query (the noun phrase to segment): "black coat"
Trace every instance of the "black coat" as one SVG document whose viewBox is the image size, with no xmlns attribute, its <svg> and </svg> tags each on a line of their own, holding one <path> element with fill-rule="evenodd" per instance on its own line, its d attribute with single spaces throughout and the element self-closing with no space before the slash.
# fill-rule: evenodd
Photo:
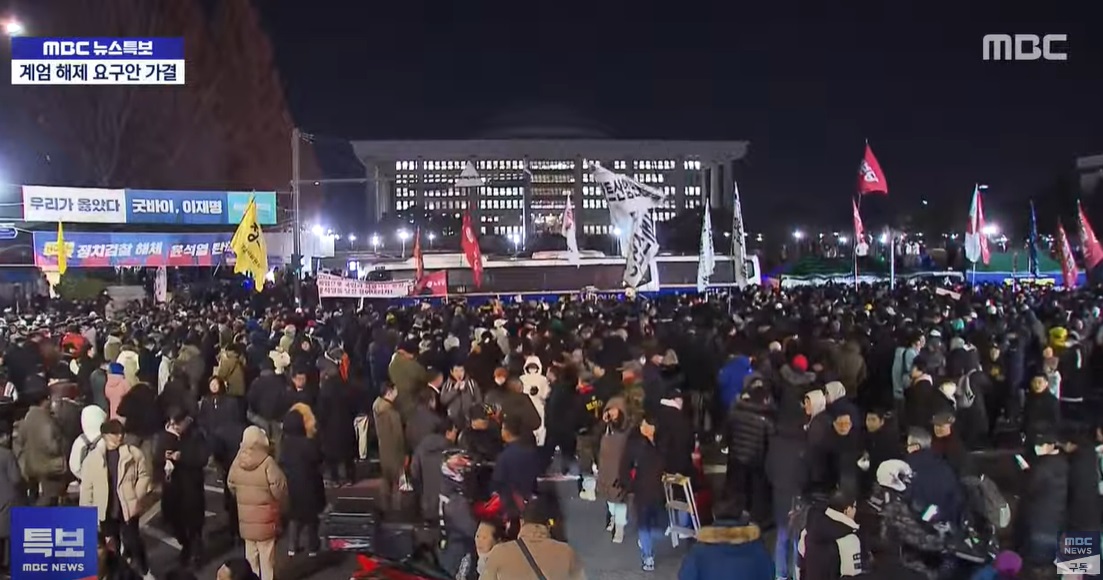
<svg viewBox="0 0 1103 580">
<path fill-rule="evenodd" d="M 228 469 L 238 451 L 246 425 L 238 398 L 220 394 L 206 396 L 199 402 L 197 425 L 205 437 L 212 455 L 219 464 Z"/>
<path fill-rule="evenodd" d="M 629 482 L 625 487 L 627 492 L 634 495 L 633 502 L 638 512 L 666 500 L 661 480 L 665 470 L 663 454 L 656 444 L 636 432 L 629 438 L 622 463 L 620 482 Z"/>
<path fill-rule="evenodd" d="M 323 511 L 327 503 L 322 472 L 322 456 L 316 441 L 307 437 L 301 413 L 293 412 L 287 414 L 283 422 L 283 430 L 278 461 L 287 479 L 289 503 L 288 518 L 300 520 L 308 520 L 315 517 Z"/>
<path fill-rule="evenodd" d="M 740 399 L 733 405 L 729 418 L 729 449 L 730 457 L 743 465 L 752 466 L 761 466 L 765 461 L 768 439 L 775 432 L 774 417 L 774 411 L 772 407 L 747 400 Z"/>
<path fill-rule="evenodd" d="M 1100 531 L 1100 503 L 1099 489 L 1100 477 L 1097 457 L 1093 448 L 1086 445 L 1080 445 L 1077 449 L 1067 456 L 1069 465 L 1068 476 L 1068 518 L 1067 529 L 1075 531 Z"/>
<path fill-rule="evenodd" d="M 337 376 L 327 379 L 322 385 L 315 410 L 319 426 L 319 433 L 323 449 L 323 454 L 327 459 L 344 460 L 354 458 L 357 452 L 357 441 L 354 423 L 357 413 L 349 386 Z"/>
<path fill-rule="evenodd" d="M 1021 500 L 1022 529 L 1024 533 L 1048 535 L 1055 539 L 1066 529 L 1066 521 L 1069 480 L 1069 465 L 1066 457 L 1062 454 L 1058 454 L 1032 458 L 1031 467 L 1027 472 L 1027 485 Z"/>
<path fill-rule="evenodd" d="M 286 394 L 289 388 L 286 379 L 272 371 L 262 371 L 250 386 L 247 392 L 247 397 L 249 410 L 262 418 L 270 421 L 281 420 L 291 405 Z"/>
<path fill-rule="evenodd" d="M 443 422 L 443 418 L 433 410 L 423 404 L 418 404 L 406 423 L 405 430 L 406 445 L 412 453 L 422 441 L 429 435 L 436 432 L 439 425 Z"/>
<path fill-rule="evenodd" d="M 695 447 L 694 430 L 689 419 L 683 411 L 674 407 L 661 404 L 655 412 L 656 429 L 655 438 L 656 445 L 662 454 L 665 468 L 669 473 L 676 473 L 687 476 L 695 476 L 695 469 L 692 462 L 692 455 Z"/>
<path fill-rule="evenodd" d="M 166 451 L 180 451 L 180 458 L 174 461 L 174 469 L 170 477 L 164 483 L 162 489 L 162 512 L 166 521 L 178 536 L 186 532 L 195 533 L 202 529 L 205 521 L 205 508 L 204 470 L 211 455 L 203 435 L 193 426 L 180 437 L 166 431 L 162 432 L 154 456 L 157 473 L 164 474 Z"/>
</svg>

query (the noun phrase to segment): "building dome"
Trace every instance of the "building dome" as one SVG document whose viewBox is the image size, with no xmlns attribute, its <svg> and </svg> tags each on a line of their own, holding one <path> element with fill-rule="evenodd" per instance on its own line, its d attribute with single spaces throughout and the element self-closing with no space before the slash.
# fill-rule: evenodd
<svg viewBox="0 0 1103 580">
<path fill-rule="evenodd" d="M 484 139 L 610 139 L 608 131 L 598 123 L 586 118 L 569 108 L 556 104 L 537 104 L 509 109 L 490 119 L 486 126 L 476 137 Z"/>
</svg>

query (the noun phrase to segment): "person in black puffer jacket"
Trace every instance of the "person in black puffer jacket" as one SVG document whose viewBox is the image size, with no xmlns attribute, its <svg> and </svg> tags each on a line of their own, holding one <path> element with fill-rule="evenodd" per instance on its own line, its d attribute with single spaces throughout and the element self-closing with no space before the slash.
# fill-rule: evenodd
<svg viewBox="0 0 1103 580">
<path fill-rule="evenodd" d="M 728 464 L 726 488 L 732 493 L 740 510 L 750 512 L 753 522 L 760 523 L 770 521 L 770 487 L 765 475 L 764 466 L 769 438 L 776 432 L 774 420 L 776 413 L 771 394 L 768 388 L 757 386 L 744 391 L 733 406 L 728 418 Z"/>
</svg>

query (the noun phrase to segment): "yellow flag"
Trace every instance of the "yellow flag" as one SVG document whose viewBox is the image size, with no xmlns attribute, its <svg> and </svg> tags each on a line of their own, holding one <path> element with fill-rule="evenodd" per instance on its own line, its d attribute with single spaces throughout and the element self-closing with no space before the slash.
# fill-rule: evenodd
<svg viewBox="0 0 1103 580">
<path fill-rule="evenodd" d="M 64 275 L 67 269 L 67 250 L 64 238 L 63 227 L 62 223 L 59 221 L 58 223 L 56 240 L 57 262 L 57 266 L 59 274 Z"/>
<path fill-rule="evenodd" d="M 257 210 L 255 199 L 251 198 L 240 222 L 230 243 L 231 249 L 236 254 L 235 273 L 244 273 L 253 279 L 256 291 L 260 292 L 263 288 L 268 270 L 267 249 L 262 230 L 257 221 Z"/>
</svg>

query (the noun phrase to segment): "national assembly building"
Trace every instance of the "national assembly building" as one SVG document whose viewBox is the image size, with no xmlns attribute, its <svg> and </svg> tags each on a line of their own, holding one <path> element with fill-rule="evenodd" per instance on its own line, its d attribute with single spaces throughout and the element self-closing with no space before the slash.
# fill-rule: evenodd
<svg viewBox="0 0 1103 580">
<path fill-rule="evenodd" d="M 402 212 L 418 205 L 431 212 L 460 214 L 468 209 L 480 233 L 523 238 L 545 232 L 557 232 L 568 198 L 572 201 L 579 236 L 613 234 L 604 197 L 588 168 L 595 161 L 616 172 L 625 174 L 667 194 L 667 204 L 655 213 L 660 222 L 671 218 L 681 210 L 700 208 L 708 198 L 714 208 L 731 208 L 735 163 L 746 154 L 748 141 L 616 140 L 574 119 L 544 119 L 538 124 L 508 124 L 468 140 L 413 140 L 353 141 L 353 150 L 367 170 L 369 205 L 376 221 L 385 213 Z M 456 186 L 469 161 L 478 173 L 478 186 L 467 187 Z"/>
</svg>

